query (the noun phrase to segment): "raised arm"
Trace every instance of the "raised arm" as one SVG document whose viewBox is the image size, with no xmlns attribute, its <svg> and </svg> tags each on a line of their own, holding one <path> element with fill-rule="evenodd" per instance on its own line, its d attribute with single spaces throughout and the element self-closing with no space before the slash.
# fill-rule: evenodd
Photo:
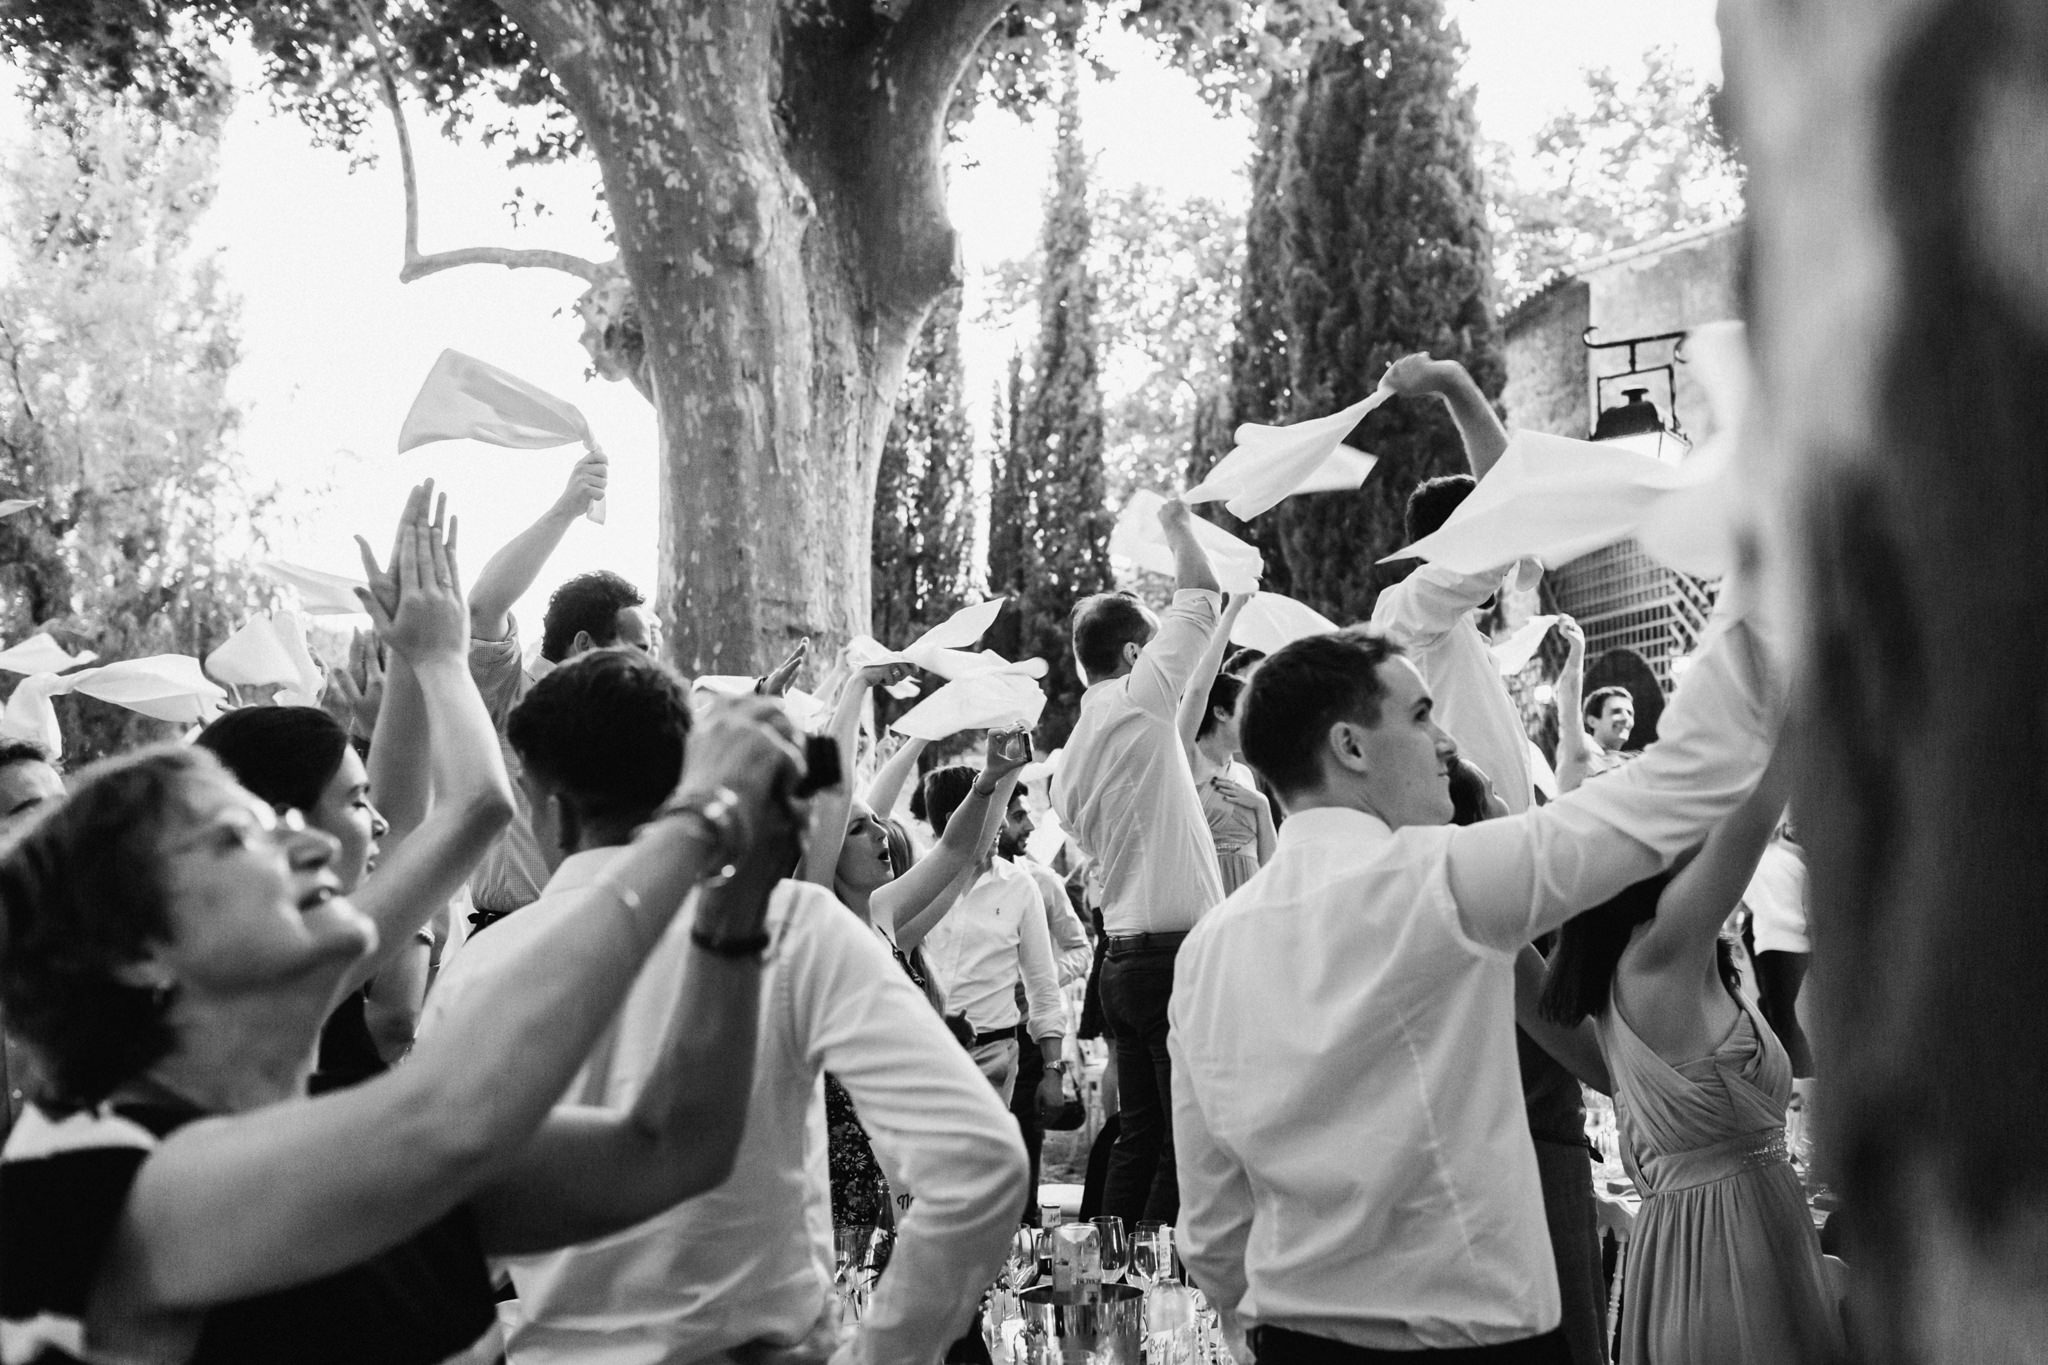
<svg viewBox="0 0 2048 1365">
<path fill-rule="evenodd" d="M 361 985 L 409 945 L 415 932 L 459 888 L 513 814 L 512 794 L 494 729 L 466 665 L 467 620 L 453 546 L 454 524 L 424 518 L 428 483 L 408 503 L 408 525 L 402 527 L 395 574 L 381 572 L 359 538 L 372 587 L 361 594 L 380 636 L 398 659 L 372 742 L 372 755 L 387 774 L 394 764 L 430 765 L 435 805 L 414 831 L 387 854 L 354 894 L 354 903 L 378 925 L 379 947 L 344 983 L 344 992 Z M 408 669 L 420 703 L 414 707 L 396 673 Z"/>
<path fill-rule="evenodd" d="M 1556 774 L 1560 795 L 1577 789 L 1589 776 L 1591 739 L 1585 728 L 1583 702 L 1585 639 L 1582 629 L 1571 616 L 1561 616 L 1554 628 L 1567 640 L 1568 654 L 1558 679 L 1556 698 L 1558 730 Z"/>
<path fill-rule="evenodd" d="M 1790 766 L 1785 745 L 1780 745 L 1751 795 L 1708 836 L 1699 854 L 1673 877 L 1660 896 L 1656 915 L 1633 946 L 1634 963 L 1646 972 L 1684 962 L 1709 960 L 1721 927 L 1741 899 L 1785 809 L 1790 793 Z"/>
<path fill-rule="evenodd" d="M 417 1045 L 406 1065 L 345 1091 L 191 1123 L 155 1147 L 138 1172 L 93 1300 L 137 1313 L 195 1310 L 305 1282 L 359 1263 L 428 1225 L 501 1174 L 518 1156 L 568 1086 L 691 889 L 704 874 L 747 855 L 757 831 L 771 831 L 802 760 L 764 708 L 734 704 L 708 718 L 692 736 L 676 814 L 650 822 L 577 912 L 553 923 L 451 1000 L 440 1025 Z"/>
<path fill-rule="evenodd" d="M 1770 758 L 1783 714 L 1782 684 L 1760 638 L 1745 619 L 1722 616 L 1717 621 L 1660 722 L 1660 737 L 1639 759 L 1539 809 L 1446 832 L 1450 886 L 1467 932 L 1508 952 L 1668 865 L 1678 854 L 1697 844 L 1750 795 Z M 1724 604 L 1734 596 L 1730 585 L 1723 585 Z"/>
<path fill-rule="evenodd" d="M 1176 725 L 1183 747 L 1191 757 L 1207 708 L 1207 699 L 1228 649 L 1232 630 L 1253 594 L 1241 593 L 1226 595 L 1222 613 L 1201 655 L 1197 658 L 1185 687 L 1176 714 Z"/>
<path fill-rule="evenodd" d="M 908 673 L 909 666 L 885 664 L 856 669 L 847 678 L 826 732 L 838 745 L 842 772 L 840 783 L 821 791 L 812 803 L 812 829 L 805 848 L 800 879 L 831 888 L 844 839 L 852 801 L 853 759 L 856 752 L 861 711 L 872 687 L 895 680 Z"/>
<path fill-rule="evenodd" d="M 1430 395 L 1444 401 L 1460 434 L 1474 478 L 1483 479 L 1505 451 L 1510 436 L 1468 372 L 1457 361 L 1432 359 L 1427 353 L 1416 353 L 1396 359 L 1383 377 L 1380 385 L 1406 397 Z"/>
<path fill-rule="evenodd" d="M 730 1175 L 745 1125 L 756 1053 L 762 953 L 723 954 L 692 949 L 684 956 L 675 1009 L 655 1064 L 638 1096 L 584 1095 L 552 1112 L 523 1152 L 472 1199 L 485 1248 L 495 1256 L 540 1251 L 601 1237 L 642 1221 L 682 1200 L 716 1187 Z M 773 893 L 797 853 L 792 839 L 759 837 L 731 882 L 701 891 L 691 930 L 715 942 L 739 944 L 762 936 Z"/>
<path fill-rule="evenodd" d="M 954 901 L 943 893 L 978 863 L 993 841 L 998 822 L 1030 753 L 1028 733 L 1021 729 L 989 732 L 983 771 L 951 817 L 937 845 L 908 871 L 871 893 L 870 908 L 876 923 L 889 926 L 899 948 L 906 953 L 919 944 Z"/>
<path fill-rule="evenodd" d="M 1207 556 L 1193 532 L 1192 515 L 1186 504 L 1175 498 L 1163 504 L 1158 516 L 1176 561 L 1176 593 L 1153 638 L 1142 649 L 1127 681 L 1130 699 L 1146 712 L 1172 723 L 1195 668 L 1215 626 L 1218 603 L 1216 583 Z"/>
<path fill-rule="evenodd" d="M 864 798 L 877 815 L 887 818 L 893 813 L 905 784 L 916 769 L 918 761 L 929 742 L 923 738 L 906 736 L 875 774 L 868 786 Z"/>
<path fill-rule="evenodd" d="M 1603 1094 L 1612 1094 L 1613 1085 L 1590 1018 L 1571 1026 L 1560 1025 L 1542 1014 L 1539 1003 L 1547 970 L 1546 960 L 1532 945 L 1523 945 L 1515 960 L 1515 1007 L 1518 1026 L 1540 1047 L 1582 1083 Z"/>
<path fill-rule="evenodd" d="M 576 463 L 561 494 L 541 517 L 492 556 L 478 576 L 469 604 L 470 635 L 482 640 L 502 640 L 511 630 L 510 613 L 513 604 L 528 591 L 574 521 L 607 495 L 608 459 L 601 451 L 591 451 Z"/>
</svg>

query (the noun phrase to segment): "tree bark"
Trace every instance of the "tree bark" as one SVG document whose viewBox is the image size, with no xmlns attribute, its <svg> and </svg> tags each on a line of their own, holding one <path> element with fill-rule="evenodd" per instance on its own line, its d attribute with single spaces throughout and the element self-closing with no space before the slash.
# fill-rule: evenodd
<svg viewBox="0 0 2048 1365">
<path fill-rule="evenodd" d="M 870 4 L 792 7 L 737 0 L 681 5 L 612 5 L 573 0 L 508 0 L 504 9 L 533 37 L 581 121 L 597 159 L 646 338 L 646 373 L 658 414 L 663 463 L 660 599 L 670 656 L 688 672 L 757 672 L 803 635 L 829 646 L 869 627 L 869 527 L 877 462 L 911 344 L 930 304 L 956 274 L 953 236 L 943 210 L 940 159 L 945 104 L 976 43 L 1000 10 L 995 0 L 912 0 L 893 21 L 875 18 Z"/>
<path fill-rule="evenodd" d="M 2022 0 L 1724 0 L 1722 18 L 1731 103 L 1750 176 L 1750 308 L 1770 466 L 1781 469 L 1803 619 L 1803 671 L 1797 703 L 1810 755 L 1794 807 L 1812 868 L 1822 1138 L 1852 1220 L 1852 1317 L 1865 1358 L 1913 1362 L 2038 1360 L 2048 1336 L 2048 952 L 2048 381 L 2048 6 Z"/>
</svg>

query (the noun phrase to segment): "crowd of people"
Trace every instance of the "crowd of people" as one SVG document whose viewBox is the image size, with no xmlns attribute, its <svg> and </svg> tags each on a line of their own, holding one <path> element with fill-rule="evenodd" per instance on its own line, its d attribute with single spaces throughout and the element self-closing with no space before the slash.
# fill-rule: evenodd
<svg viewBox="0 0 2048 1365">
<path fill-rule="evenodd" d="M 1527 732 L 1480 627 L 1483 610 L 1538 565 L 1463 575 L 1426 562 L 1381 595 L 1371 621 L 1260 653 L 1231 646 L 1244 595 L 1223 596 L 1184 502 L 1160 511 L 1176 582 L 1163 612 L 1114 591 L 1073 604 L 1073 655 L 1087 688 L 1063 751 L 1041 760 L 1025 728 L 996 726 L 952 761 L 871 732 L 872 695 L 908 676 L 902 662 L 833 667 L 839 690 L 808 737 L 779 699 L 807 661 L 802 645 L 744 696 L 713 698 L 665 665 L 643 594 L 604 571 L 559 586 L 531 651 L 513 614 L 573 521 L 606 492 L 605 457 L 588 455 L 548 511 L 463 585 L 456 525 L 427 483 L 410 493 L 388 556 L 362 546 L 370 629 L 319 706 L 242 705 L 190 737 L 63 773 L 32 743 L 0 746 L 0 994 L 10 1126 L 0 1158 L 0 1359 L 11 1365 L 136 1361 L 547 1362 L 924 1365 L 981 1348 L 969 1327 L 1021 1224 L 1036 1222 L 1043 1132 L 1079 1121 L 1081 1037 L 1104 1039 L 1104 1121 L 1080 1213 L 1174 1226 L 1180 1259 L 1245 1365 L 1357 1365 L 1391 1359 L 1558 1362 L 1669 1365 L 1834 1361 L 1845 1350 L 1837 1298 L 1786 1143 L 1787 1108 L 1812 1064 L 1794 1010 L 1804 952 L 1787 854 L 1782 672 L 1737 583 L 1641 753 L 1626 689 L 1583 690 L 1585 635 L 1566 619 L 1556 800 L 1541 801 Z M 1461 367 L 1411 355 L 1382 380 L 1403 399 L 1447 404 L 1473 472 L 1419 485 L 1408 505 L 1411 540 L 1444 523 L 1510 441 Z M 1640 1197 L 1617 1337 L 1610 1337 L 1583 1098 L 1611 1096 L 1626 1171 Z M 856 1316 L 834 1282 L 849 1258 L 880 1269 Z M 1738 968 L 1726 925 L 1741 906 L 1765 1000 Z"/>
</svg>

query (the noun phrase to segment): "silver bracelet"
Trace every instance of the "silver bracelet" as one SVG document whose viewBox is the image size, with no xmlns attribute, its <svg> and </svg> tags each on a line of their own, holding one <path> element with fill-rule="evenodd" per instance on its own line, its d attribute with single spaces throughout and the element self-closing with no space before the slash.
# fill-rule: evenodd
<svg viewBox="0 0 2048 1365">
<path fill-rule="evenodd" d="M 728 787 L 720 786 L 708 792 L 682 798 L 664 806 L 649 827 L 672 818 L 693 820 L 702 824 L 711 844 L 707 860 L 717 870 L 699 879 L 707 886 L 723 885 L 737 873 L 736 863 L 750 845 L 751 837 L 740 798 Z"/>
</svg>

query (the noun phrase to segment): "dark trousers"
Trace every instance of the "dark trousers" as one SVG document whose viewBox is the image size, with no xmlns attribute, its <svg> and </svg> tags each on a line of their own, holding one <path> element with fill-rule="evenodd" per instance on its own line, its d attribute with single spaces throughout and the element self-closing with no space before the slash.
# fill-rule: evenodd
<svg viewBox="0 0 2048 1365">
<path fill-rule="evenodd" d="M 1027 1035 L 1025 1024 L 1018 1025 L 1019 1056 L 1017 1072 L 1010 1102 L 1010 1110 L 1020 1127 L 1029 1160 L 1029 1181 L 1020 1220 L 1024 1225 L 1037 1226 L 1042 1150 L 1045 1132 L 1037 1104 L 1037 1091 L 1045 1073 L 1043 1055 L 1038 1043 Z"/>
<path fill-rule="evenodd" d="M 1607 1365 L 1606 1297 L 1588 1149 L 1583 1139 L 1567 1143 L 1538 1138 L 1533 1141 L 1554 1259 L 1557 1267 L 1562 1317 L 1561 1325 L 1574 1365 Z"/>
<path fill-rule="evenodd" d="M 1120 1125 L 1105 1183 L 1102 1214 L 1122 1218 L 1129 1229 L 1142 1220 L 1176 1221 L 1179 1201 L 1171 1132 L 1170 1063 L 1167 1047 L 1168 1013 L 1177 950 L 1184 934 L 1151 934 L 1111 938 L 1102 971 L 1101 988 L 1104 1021 L 1113 1041 L 1118 1071 Z"/>
<path fill-rule="evenodd" d="M 1357 1346 L 1280 1328 L 1254 1327 L 1247 1336 L 1259 1365 L 1395 1365 L 1399 1362 L 1423 1361 L 1450 1365 L 1569 1365 L 1571 1358 L 1561 1329 L 1540 1336 L 1494 1346 L 1411 1350 L 1384 1350 Z"/>
</svg>

